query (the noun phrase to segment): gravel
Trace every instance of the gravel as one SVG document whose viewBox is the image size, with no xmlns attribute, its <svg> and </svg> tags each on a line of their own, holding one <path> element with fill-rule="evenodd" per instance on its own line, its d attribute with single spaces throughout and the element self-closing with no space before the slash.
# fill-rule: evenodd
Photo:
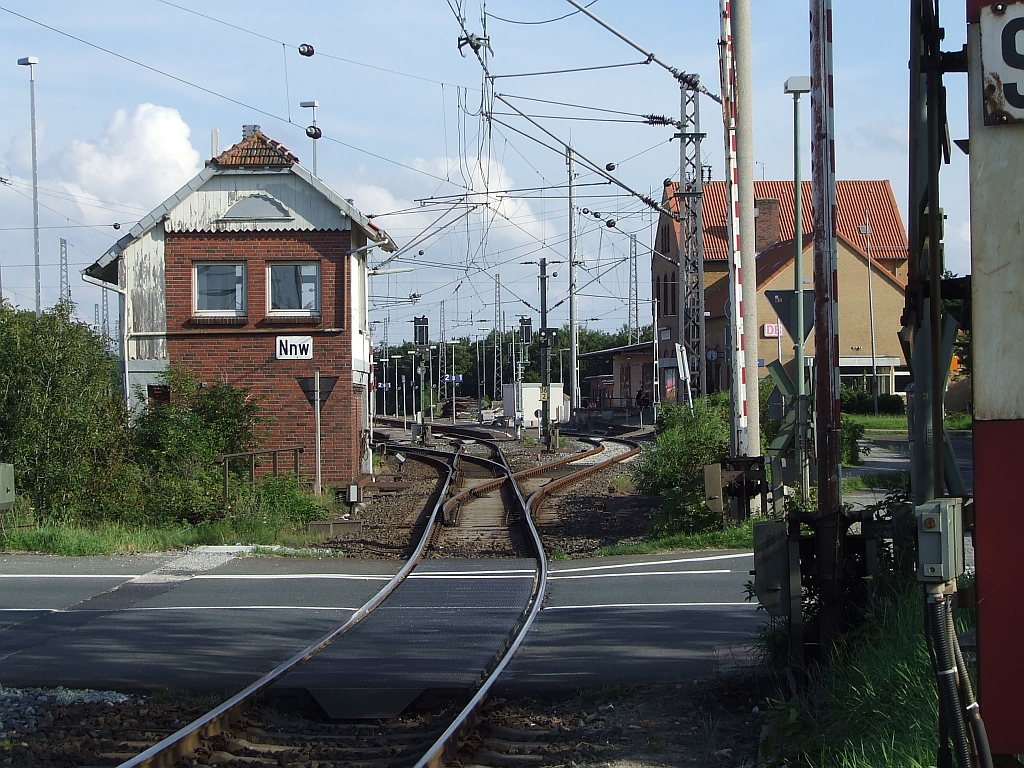
<svg viewBox="0 0 1024 768">
<path fill-rule="evenodd" d="M 12 739 L 36 732 L 43 726 L 49 726 L 53 724 L 54 717 L 53 712 L 54 708 L 77 704 L 99 705 L 109 707 L 131 701 L 133 697 L 126 694 L 110 691 L 64 689 L 61 685 L 53 689 L 35 688 L 13 688 L 0 685 L 0 738 Z"/>
</svg>

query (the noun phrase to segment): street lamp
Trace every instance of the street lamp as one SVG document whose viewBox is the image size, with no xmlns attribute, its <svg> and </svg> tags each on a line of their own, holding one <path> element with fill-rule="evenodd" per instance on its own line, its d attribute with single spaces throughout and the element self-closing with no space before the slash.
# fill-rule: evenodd
<svg viewBox="0 0 1024 768">
<path fill-rule="evenodd" d="M 405 382 L 403 379 L 403 428 L 408 430 L 408 403 L 406 399 L 406 389 Z M 411 350 L 406 353 L 413 358 L 412 359 L 410 373 L 410 378 L 412 379 L 411 386 L 414 389 L 415 377 L 415 350 Z M 413 397 L 413 406 L 415 406 L 415 397 Z"/>
<path fill-rule="evenodd" d="M 865 235 L 868 276 L 869 317 L 871 348 L 872 388 L 874 416 L 878 416 L 879 411 L 878 404 L 878 382 L 876 358 L 875 330 L 873 306 L 872 277 L 870 212 L 866 207 L 865 212 L 865 224 L 859 227 L 860 232 Z"/>
<path fill-rule="evenodd" d="M 300 102 L 300 107 L 304 108 L 308 108 L 312 110 L 312 124 L 306 128 L 306 134 L 312 141 L 312 175 L 317 177 L 317 140 L 322 137 L 322 131 L 318 127 L 316 121 L 316 110 L 319 105 L 317 100 L 305 101 Z"/>
<path fill-rule="evenodd" d="M 30 109 L 33 209 L 34 258 L 35 280 L 35 311 L 37 318 L 41 315 L 40 280 L 40 259 L 38 195 L 37 143 L 35 93 L 34 66 L 39 63 L 38 57 L 28 56 L 17 60 L 18 65 L 29 67 L 30 77 Z"/>
<path fill-rule="evenodd" d="M 784 92 L 793 95 L 794 113 L 794 231 L 795 369 L 797 404 L 796 445 L 797 463 L 800 473 L 801 493 L 805 501 L 809 498 L 810 488 L 809 467 L 807 459 L 806 433 L 807 413 L 804 353 L 804 318 L 802 257 L 803 245 L 800 116 L 800 95 L 811 91 L 810 76 L 794 76 L 785 81 Z"/>
<path fill-rule="evenodd" d="M 389 357 L 394 363 L 394 415 L 397 420 L 398 414 L 398 361 L 402 359 L 400 355 L 393 355 Z"/>
</svg>

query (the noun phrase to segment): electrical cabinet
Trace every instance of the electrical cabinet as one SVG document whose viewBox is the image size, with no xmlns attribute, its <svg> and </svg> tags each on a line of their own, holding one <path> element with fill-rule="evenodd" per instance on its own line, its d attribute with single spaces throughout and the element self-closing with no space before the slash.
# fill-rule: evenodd
<svg viewBox="0 0 1024 768">
<path fill-rule="evenodd" d="M 15 500 L 14 469 L 13 465 L 4 463 L 0 463 L 0 511 L 5 511 L 12 508 Z"/>
<path fill-rule="evenodd" d="M 955 580 L 964 570 L 963 528 L 961 498 L 945 498 L 931 501 L 916 507 L 918 543 L 918 580 L 924 582 L 944 583 Z"/>
</svg>

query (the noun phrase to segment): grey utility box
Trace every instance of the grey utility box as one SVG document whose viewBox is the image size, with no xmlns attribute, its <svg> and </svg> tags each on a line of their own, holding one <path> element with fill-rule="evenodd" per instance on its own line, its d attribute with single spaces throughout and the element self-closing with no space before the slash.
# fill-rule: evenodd
<svg viewBox="0 0 1024 768">
<path fill-rule="evenodd" d="M 964 572 L 964 551 L 961 498 L 945 498 L 931 501 L 916 507 L 918 552 L 917 565 L 917 578 L 922 582 L 946 583 L 954 580 Z"/>
<path fill-rule="evenodd" d="M 15 500 L 14 469 L 13 465 L 4 463 L 0 463 L 0 511 L 6 511 L 12 508 Z"/>
</svg>

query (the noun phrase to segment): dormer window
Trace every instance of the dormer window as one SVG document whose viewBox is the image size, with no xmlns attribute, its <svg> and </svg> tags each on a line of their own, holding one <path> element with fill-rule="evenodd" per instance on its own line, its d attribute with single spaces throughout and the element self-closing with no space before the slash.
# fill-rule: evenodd
<svg viewBox="0 0 1024 768">
<path fill-rule="evenodd" d="M 318 316 L 321 310 L 320 262 L 298 262 L 296 263 L 273 263 L 268 266 L 268 314 L 275 315 Z"/>
</svg>

